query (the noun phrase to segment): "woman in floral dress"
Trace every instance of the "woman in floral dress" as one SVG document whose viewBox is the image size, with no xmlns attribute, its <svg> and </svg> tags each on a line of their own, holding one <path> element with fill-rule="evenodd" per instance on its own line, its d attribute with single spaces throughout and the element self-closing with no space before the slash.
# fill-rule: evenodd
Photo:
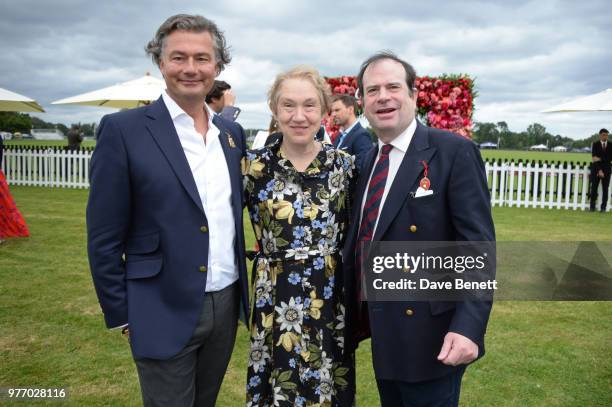
<svg viewBox="0 0 612 407">
<path fill-rule="evenodd" d="M 353 176 L 353 158 L 327 144 L 315 141 L 314 136 L 328 107 L 327 87 L 322 77 L 312 68 L 301 66 L 279 75 L 269 93 L 269 104 L 283 136 L 272 144 L 248 153 L 244 167 L 247 205 L 260 250 L 254 262 L 251 338 L 247 380 L 247 406 L 352 406 L 354 398 L 354 356 L 344 353 L 344 299 L 340 252 L 348 219 L 349 189 Z"/>
</svg>

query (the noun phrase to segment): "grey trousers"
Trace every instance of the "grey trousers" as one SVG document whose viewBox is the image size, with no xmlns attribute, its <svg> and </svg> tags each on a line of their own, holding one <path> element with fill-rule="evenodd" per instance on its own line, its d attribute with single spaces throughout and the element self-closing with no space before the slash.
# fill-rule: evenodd
<svg viewBox="0 0 612 407">
<path fill-rule="evenodd" d="M 135 359 L 142 393 L 144 407 L 172 406 L 181 407 L 193 406 L 204 407 L 214 406 L 229 362 L 235 341 L 239 309 L 239 297 L 238 284 L 234 284 L 217 292 L 204 293 L 204 303 L 198 323 L 192 337 L 184 349 L 169 360 L 143 359 Z"/>
</svg>

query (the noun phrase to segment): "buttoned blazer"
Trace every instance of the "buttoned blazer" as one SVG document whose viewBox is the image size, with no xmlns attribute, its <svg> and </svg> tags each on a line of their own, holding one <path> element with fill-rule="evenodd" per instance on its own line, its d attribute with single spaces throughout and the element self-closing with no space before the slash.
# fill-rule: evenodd
<svg viewBox="0 0 612 407">
<path fill-rule="evenodd" d="M 495 241 L 495 235 L 490 206 L 490 198 L 483 163 L 478 149 L 473 142 L 454 134 L 418 124 L 415 133 L 392 184 L 383 207 L 380 211 L 373 241 Z M 447 332 L 454 331 L 467 337 L 479 345 L 479 356 L 484 355 L 484 336 L 491 307 L 491 302 L 368 302 L 374 368 L 378 379 L 418 382 L 444 376 L 457 368 L 442 364 L 436 359 Z M 363 171 L 357 183 L 350 226 L 343 252 L 344 262 L 344 278 L 348 295 L 352 299 L 347 310 L 348 331 L 352 332 L 347 343 L 348 348 L 358 345 L 355 337 L 357 297 L 355 290 L 355 276 L 354 259 L 362 199 L 366 191 L 369 175 L 375 163 L 377 147 L 366 155 Z M 423 175 L 423 161 L 427 163 L 432 195 L 416 198 L 414 194 Z"/>
</svg>

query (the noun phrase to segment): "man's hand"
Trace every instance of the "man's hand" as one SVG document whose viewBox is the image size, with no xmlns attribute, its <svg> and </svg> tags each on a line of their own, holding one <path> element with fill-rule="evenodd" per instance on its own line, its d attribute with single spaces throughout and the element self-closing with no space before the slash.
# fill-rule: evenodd
<svg viewBox="0 0 612 407">
<path fill-rule="evenodd" d="M 231 89 L 227 89 L 224 93 L 224 96 L 223 101 L 224 107 L 231 106 L 233 106 L 236 98 Z"/>
<path fill-rule="evenodd" d="M 437 358 L 438 360 L 447 365 L 455 366 L 469 363 L 476 359 L 478 355 L 478 345 L 468 338 L 457 333 L 452 332 L 448 332 L 445 337 L 441 350 Z"/>
<path fill-rule="evenodd" d="M 604 174 L 603 170 L 599 170 L 597 174 L 598 177 L 600 178 L 604 178 Z"/>
</svg>

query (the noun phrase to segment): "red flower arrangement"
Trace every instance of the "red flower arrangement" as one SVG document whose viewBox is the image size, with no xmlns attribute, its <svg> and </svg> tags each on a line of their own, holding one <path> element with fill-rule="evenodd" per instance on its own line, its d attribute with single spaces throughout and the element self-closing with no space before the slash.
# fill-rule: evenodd
<svg viewBox="0 0 612 407">
<path fill-rule="evenodd" d="M 443 75 L 439 77 L 417 77 L 415 83 L 417 94 L 417 115 L 427 124 L 432 127 L 448 130 L 461 135 L 467 138 L 471 138 L 472 132 L 472 117 L 474 109 L 474 100 L 477 96 L 474 86 L 474 81 L 466 75 Z M 332 94 L 349 94 L 354 95 L 358 87 L 355 76 L 340 76 L 342 77 L 325 78 L 331 89 Z M 333 140 L 339 132 L 339 127 L 333 123 L 328 114 L 322 121 Z"/>
<path fill-rule="evenodd" d="M 357 88 L 357 81 L 355 76 L 340 76 L 342 77 L 330 78 L 325 78 L 330 87 L 333 94 L 346 94 L 355 95 Z"/>
<path fill-rule="evenodd" d="M 354 96 L 358 87 L 356 77 L 354 76 L 342 76 L 340 77 L 326 77 L 325 79 L 328 84 L 333 95 L 340 94 L 349 94 Z M 328 113 L 323 119 L 322 123 L 325 127 L 327 133 L 329 134 L 333 142 L 340 132 L 340 127 L 334 123 L 330 115 Z M 361 112 L 356 112 L 357 116 Z M 361 104 L 359 100 L 357 104 Z"/>
<path fill-rule="evenodd" d="M 423 118 L 429 126 L 454 132 L 467 138 L 471 138 L 472 118 L 474 107 L 474 99 L 477 95 L 474 89 L 474 84 L 472 79 L 465 75 L 444 75 L 440 77 L 416 77 L 415 86 L 418 94 L 417 103 L 417 110 L 419 117 Z"/>
</svg>

